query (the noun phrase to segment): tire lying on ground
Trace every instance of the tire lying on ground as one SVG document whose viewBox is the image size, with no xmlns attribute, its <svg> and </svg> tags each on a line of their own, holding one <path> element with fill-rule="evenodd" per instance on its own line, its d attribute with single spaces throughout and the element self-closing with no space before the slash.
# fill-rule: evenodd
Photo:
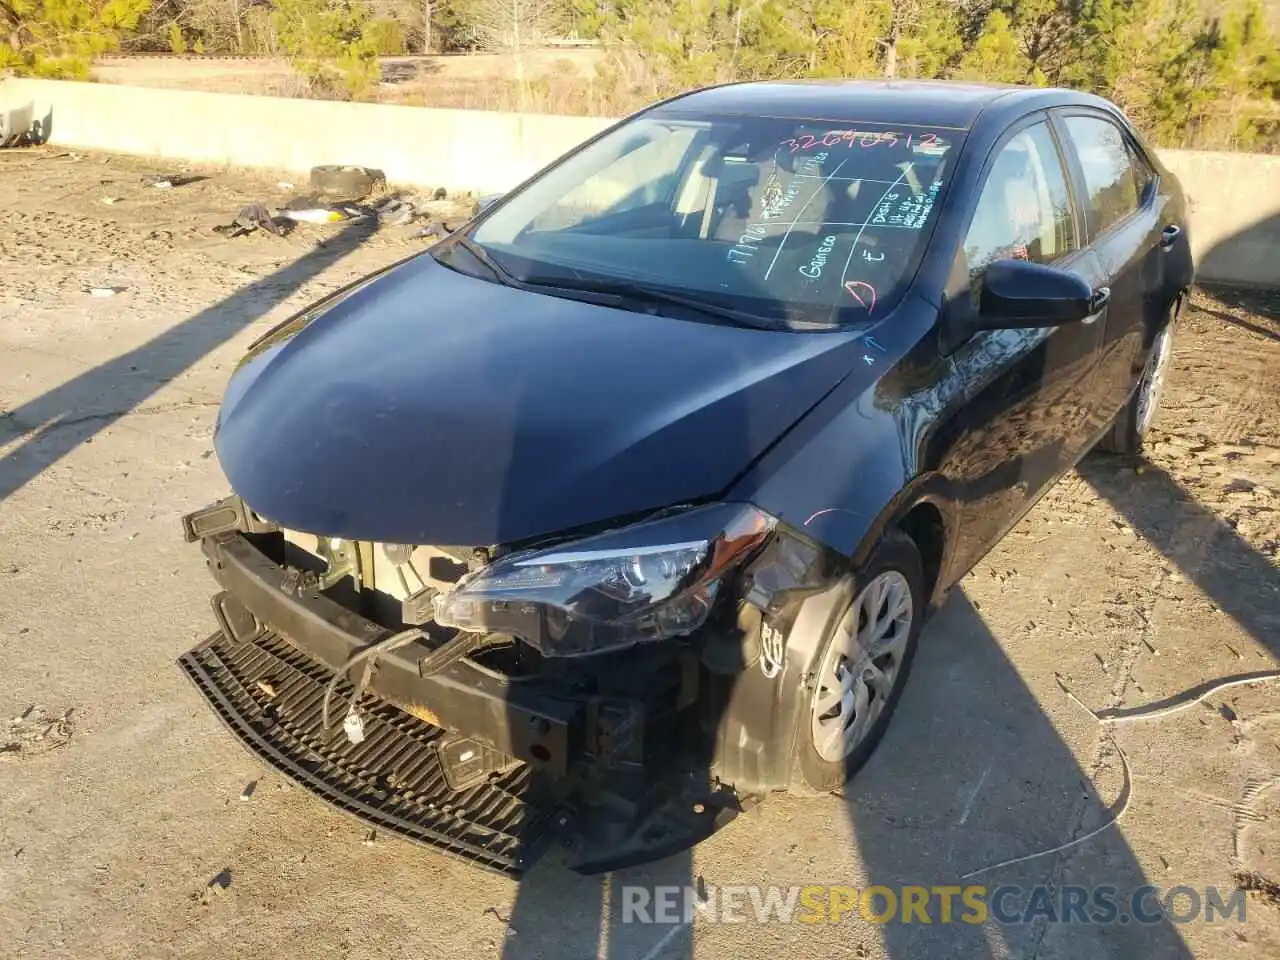
<svg viewBox="0 0 1280 960">
<path fill-rule="evenodd" d="M 323 165 L 312 167 L 310 175 L 310 185 L 312 190 L 333 198 L 351 200 L 363 199 L 386 184 L 385 174 L 380 170 L 355 166 L 333 165 Z"/>
</svg>

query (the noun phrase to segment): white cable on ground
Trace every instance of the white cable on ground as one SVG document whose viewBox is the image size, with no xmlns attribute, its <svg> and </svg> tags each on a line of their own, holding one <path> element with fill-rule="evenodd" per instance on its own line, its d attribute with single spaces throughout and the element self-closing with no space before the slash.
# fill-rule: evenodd
<svg viewBox="0 0 1280 960">
<path fill-rule="evenodd" d="M 1232 687 L 1254 683 L 1280 680 L 1280 670 L 1237 675 L 1206 682 L 1167 699 L 1135 708 L 1094 711 L 1073 694 L 1059 678 L 1059 684 L 1068 697 L 1085 710 L 1100 724 L 1111 724 L 1159 719 L 1181 711 L 1203 700 L 1214 692 Z M 1117 805 L 1117 812 L 1109 821 L 1081 836 L 1052 848 L 989 865 L 962 875 L 965 880 L 1000 868 L 1028 861 L 1063 851 L 1091 839 L 1119 822 L 1127 810 L 1133 795 L 1131 770 L 1124 752 L 1114 740 L 1108 737 L 1119 754 L 1123 765 L 1124 783 Z"/>
<path fill-rule="evenodd" d="M 1208 682 L 1162 701 L 1136 708 L 1104 710 L 1093 715 L 1102 723 L 1121 723 L 1156 719 L 1160 719 L 1190 707 L 1220 690 L 1252 683 L 1280 680 L 1280 669 L 1231 676 Z"/>
<path fill-rule="evenodd" d="M 1125 752 L 1112 740 L 1113 745 L 1119 754 L 1123 765 L 1124 781 L 1120 797 L 1117 802 L 1117 812 L 1110 820 L 1081 836 L 1052 848 L 989 865 L 962 875 L 961 879 L 965 880 L 1000 868 L 1028 861 L 1063 851 L 1091 839 L 1119 822 L 1127 810 L 1132 797 L 1132 776 Z"/>
</svg>

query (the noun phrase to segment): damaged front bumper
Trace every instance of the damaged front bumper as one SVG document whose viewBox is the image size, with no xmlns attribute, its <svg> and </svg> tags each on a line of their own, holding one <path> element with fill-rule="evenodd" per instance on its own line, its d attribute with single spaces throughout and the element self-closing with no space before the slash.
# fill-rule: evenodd
<svg viewBox="0 0 1280 960">
<path fill-rule="evenodd" d="M 446 732 L 366 693 L 358 705 L 365 717 L 366 738 L 357 746 L 338 732 L 323 730 L 319 707 L 329 676 L 325 667 L 274 632 L 265 632 L 248 641 L 239 641 L 219 632 L 181 657 L 179 664 L 230 730 L 257 757 L 335 807 L 379 829 L 454 854 L 499 872 L 518 876 L 537 856 L 568 819 L 551 794 L 540 790 L 532 768 L 522 764 L 460 795 L 449 783 L 451 746 Z"/>
<path fill-rule="evenodd" d="M 368 686 L 369 692 L 433 726 L 472 733 L 501 754 L 535 764 L 562 776 L 569 767 L 570 727 L 580 727 L 579 705 L 517 684 L 462 657 L 433 675 L 423 676 L 421 665 L 433 651 L 423 643 L 414 643 L 383 653 Z M 394 632 L 341 606 L 320 592 L 309 592 L 291 568 L 276 564 L 242 534 L 233 532 L 201 542 L 212 573 L 225 592 L 214 597 L 213 603 L 222 631 L 238 639 L 254 639 L 260 632 L 275 631 L 331 672 L 339 669 L 361 648 L 384 640 Z"/>
<path fill-rule="evenodd" d="M 397 633 L 334 600 L 315 580 L 272 556 L 272 527 L 233 498 L 183 520 L 189 539 L 198 540 L 221 590 L 212 600 L 220 630 L 180 659 L 181 666 L 232 732 L 261 759 L 332 804 L 374 826 L 507 874 L 519 875 L 555 840 L 569 846 L 569 864 L 584 873 L 615 869 L 685 849 L 710 835 L 751 801 L 719 785 L 688 745 L 696 740 L 697 654 L 664 649 L 616 655 L 670 659 L 653 672 L 668 682 L 651 696 L 618 694 L 581 684 L 581 672 L 509 675 L 469 652 L 444 659 L 428 634 L 379 655 L 367 678 L 352 657 Z M 326 687 L 331 687 L 339 718 L 355 693 L 363 737 L 352 739 L 339 723 L 322 721 Z"/>
</svg>

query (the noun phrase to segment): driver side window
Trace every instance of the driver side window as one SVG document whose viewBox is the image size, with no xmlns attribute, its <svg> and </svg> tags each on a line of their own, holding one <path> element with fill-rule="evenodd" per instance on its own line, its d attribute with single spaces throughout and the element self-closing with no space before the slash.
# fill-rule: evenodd
<svg viewBox="0 0 1280 960">
<path fill-rule="evenodd" d="M 1041 264 L 1051 263 L 1076 249 L 1074 218 L 1064 170 L 1050 130 L 1044 121 L 1021 130 L 1000 149 L 983 187 L 962 250 L 975 303 L 987 265 L 998 259 L 1022 259 Z"/>
</svg>

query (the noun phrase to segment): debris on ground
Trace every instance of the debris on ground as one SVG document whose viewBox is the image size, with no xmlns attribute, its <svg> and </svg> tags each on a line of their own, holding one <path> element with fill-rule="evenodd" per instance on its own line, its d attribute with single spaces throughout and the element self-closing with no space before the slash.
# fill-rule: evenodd
<svg viewBox="0 0 1280 960">
<path fill-rule="evenodd" d="M 1242 890 L 1255 895 L 1263 902 L 1271 906 L 1280 908 L 1280 885 L 1257 872 L 1239 872 L 1234 875 L 1234 879 Z"/>
<path fill-rule="evenodd" d="M 243 788 L 239 798 L 241 802 L 248 802 L 252 797 L 258 785 L 259 781 L 255 779 L 248 782 Z"/>
<path fill-rule="evenodd" d="M 112 205 L 120 201 L 121 197 L 109 196 L 104 196 L 101 198 L 101 202 L 108 205 Z"/>
<path fill-rule="evenodd" d="M 30 102 L 23 106 L 0 110 L 0 148 L 22 146 L 29 142 L 30 134 L 33 124 L 33 106 Z"/>
<path fill-rule="evenodd" d="M 160 189 L 168 189 L 182 186 L 205 179 L 204 177 L 172 173 L 166 174 L 150 174 L 142 177 L 141 182 L 145 185 Z"/>
<path fill-rule="evenodd" d="M 226 891 L 231 886 L 232 876 L 230 868 L 226 867 L 209 880 L 200 892 L 192 895 L 192 900 L 198 900 L 201 905 L 208 905 L 212 899 Z"/>
<path fill-rule="evenodd" d="M 417 217 L 417 212 L 413 204 L 398 197 L 390 197 L 375 206 L 375 208 L 380 224 L 388 226 L 402 226 L 410 223 Z"/>
<path fill-rule="evenodd" d="M 467 220 L 479 213 L 479 205 L 475 198 L 468 195 L 459 195 L 452 198 L 443 200 L 428 200 L 420 202 L 416 206 L 417 211 L 420 216 L 427 216 L 443 220 L 458 222 Z"/>
<path fill-rule="evenodd" d="M 421 238 L 429 238 L 442 239 L 448 236 L 452 232 L 443 221 L 434 220 L 429 223 L 412 234 L 412 238 L 416 239 Z"/>
<path fill-rule="evenodd" d="M 100 287 L 90 287 L 86 290 L 91 296 L 99 298 L 107 298 L 115 296 L 120 293 L 124 292 L 125 288 L 112 286 L 110 287 L 98 286 Z"/>
<path fill-rule="evenodd" d="M 292 226 L 288 219 L 273 217 L 269 209 L 263 203 L 252 203 L 242 208 L 231 223 L 215 226 L 213 230 L 230 238 L 234 238 L 252 233 L 260 228 L 276 236 L 284 236 Z"/>
<path fill-rule="evenodd" d="M 484 909 L 482 916 L 491 915 L 507 927 L 504 936 L 507 939 L 513 939 L 518 935 L 518 931 L 515 927 L 511 925 L 511 916 L 504 916 L 496 907 L 490 906 Z"/>
<path fill-rule="evenodd" d="M 243 207 L 232 223 L 214 227 L 215 231 L 230 237 L 238 237 L 263 229 L 280 236 L 297 223 L 325 225 L 354 222 L 373 216 L 377 218 L 379 226 L 406 227 L 427 219 L 426 225 L 411 234 L 412 238 L 443 238 L 476 213 L 475 196 L 462 192 L 450 199 L 444 187 L 428 190 L 424 196 L 397 191 L 371 204 L 332 199 L 334 194 L 357 192 L 353 190 L 340 190 L 331 183 L 338 173 L 319 174 L 319 179 L 329 185 L 330 189 L 314 189 L 311 193 L 292 197 L 280 207 L 273 209 L 260 202 Z M 362 175 L 372 178 L 380 178 L 382 173 L 364 168 L 326 168 L 317 171 L 340 171 L 350 179 Z M 158 183 L 164 176 L 154 175 L 143 180 Z M 277 184 L 282 188 L 292 186 L 284 180 Z M 385 179 L 378 180 L 379 187 L 386 188 Z M 168 176 L 176 186 L 179 178 Z"/>
<path fill-rule="evenodd" d="M 278 216 L 291 221 L 321 224 L 346 222 L 363 218 L 365 214 L 364 209 L 353 203 L 333 203 L 325 202 L 313 196 L 292 198 L 285 206 L 278 211 Z"/>
<path fill-rule="evenodd" d="M 0 740 L 0 760 L 21 759 L 53 750 L 68 743 L 73 733 L 72 716 L 75 708 L 69 708 L 56 716 L 40 705 L 34 703 L 17 716 L 8 721 L 5 732 Z"/>
<path fill-rule="evenodd" d="M 356 200 L 363 199 L 379 189 L 386 189 L 386 175 L 380 170 L 356 166 L 330 165 L 312 167 L 310 174 L 310 185 L 313 190 L 331 198 L 347 200 Z"/>
</svg>

